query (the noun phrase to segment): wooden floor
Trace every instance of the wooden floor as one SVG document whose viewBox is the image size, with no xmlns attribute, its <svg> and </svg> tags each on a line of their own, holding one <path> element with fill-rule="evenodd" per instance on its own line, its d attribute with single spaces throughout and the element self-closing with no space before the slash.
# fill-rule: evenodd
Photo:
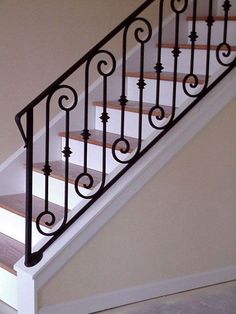
<svg viewBox="0 0 236 314">
<path fill-rule="evenodd" d="M 194 290 L 186 292 L 158 298 L 113 309 L 95 313 L 98 314 L 236 314 L 236 281 L 231 282 Z"/>
<path fill-rule="evenodd" d="M 96 312 L 96 314 L 236 314 L 236 281 L 211 286 L 186 292 L 158 298 L 121 307 L 101 312 Z M 0 314 L 17 314 L 17 311 L 8 306 L 4 303 L 0 301 Z M 89 314 L 95 314 L 94 312 Z"/>
</svg>

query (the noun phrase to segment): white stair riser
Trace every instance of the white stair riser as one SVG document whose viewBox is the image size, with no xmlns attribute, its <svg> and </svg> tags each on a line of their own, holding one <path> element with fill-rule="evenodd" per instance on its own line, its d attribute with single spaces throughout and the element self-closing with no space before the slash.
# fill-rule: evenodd
<svg viewBox="0 0 236 314">
<path fill-rule="evenodd" d="M 102 171 L 102 157 L 103 155 L 101 146 L 90 144 L 88 144 L 88 149 L 87 164 L 88 168 L 93 169 L 98 171 Z M 76 140 L 71 139 L 70 142 L 70 147 L 73 153 L 71 154 L 70 161 L 72 163 L 83 166 L 84 164 L 84 158 L 83 154 L 84 148 L 84 143 Z M 115 169 L 119 163 L 117 163 L 114 159 L 112 155 L 112 152 L 110 148 L 106 148 L 106 173 L 109 173 Z M 118 151 L 117 152 L 117 157 L 123 160 L 130 154 L 123 154 Z M 66 146 L 65 145 L 65 140 L 66 139 L 62 138 L 62 147 Z M 63 155 L 62 158 L 64 158 Z M 119 137 L 118 135 L 117 138 Z"/>
<path fill-rule="evenodd" d="M 139 113 L 130 112 L 126 112 L 125 115 L 125 135 L 132 137 L 138 137 Z M 110 109 L 110 107 L 107 111 L 110 118 L 108 121 L 107 126 L 107 131 L 110 132 L 119 134 L 120 133 L 121 121 L 121 111 L 116 109 Z M 150 125 L 148 119 L 148 115 L 144 114 L 142 116 L 143 123 L 142 124 L 142 139 L 146 139 L 154 130 Z M 100 107 L 96 107 L 96 121 L 95 128 L 102 131 L 103 127 L 103 126 L 99 117 L 101 116 L 102 112 L 102 108 Z"/>
<path fill-rule="evenodd" d="M 173 90 L 173 82 L 169 81 L 163 81 L 162 79 L 160 86 L 160 98 L 159 102 L 161 105 L 172 106 Z M 144 90 L 143 99 L 144 102 L 151 103 L 155 104 L 156 100 L 156 81 L 153 79 L 146 79 L 145 81 L 146 85 Z M 137 84 L 138 79 L 133 77 L 129 77 L 127 78 L 128 86 L 127 98 L 132 101 L 138 101 L 139 99 L 139 95 L 138 91 L 139 91 Z M 182 103 L 188 99 L 188 96 L 184 93 L 183 89 L 182 84 L 181 82 L 177 82 L 176 87 L 177 85 L 176 94 L 176 106 L 179 107 Z M 195 91 L 192 92 L 195 93 Z"/>
<path fill-rule="evenodd" d="M 223 40 L 224 21 L 215 21 L 212 28 L 211 40 L 211 44 L 214 45 L 219 45 Z M 206 44 L 208 35 L 207 36 L 208 31 L 208 27 L 205 21 L 197 21 L 196 25 L 196 29 L 198 37 L 196 43 L 199 44 Z M 227 42 L 231 45 L 236 45 L 236 38 L 235 33 L 236 25 L 236 21 L 228 21 Z M 192 22 L 188 22 L 188 26 L 189 34 L 192 30 Z"/>
<path fill-rule="evenodd" d="M 9 272 L 4 269 L 0 268 L 0 300 L 1 300 L 12 307 L 16 309 L 17 309 L 17 277 L 13 274 Z"/>
<path fill-rule="evenodd" d="M 2 208 L 0 208 L 0 232 L 20 242 L 25 243 L 25 218 L 11 212 Z M 32 224 L 32 244 L 35 245 L 41 238 L 42 240 L 42 236 L 37 230 L 36 225 L 33 221 Z M 46 231 L 47 229 L 48 228 L 42 227 L 42 230 Z"/>
<path fill-rule="evenodd" d="M 60 180 L 50 177 L 49 180 L 49 201 L 56 204 L 61 206 L 64 207 L 64 202 L 65 183 L 61 180 Z M 33 177 L 33 195 L 44 199 L 45 197 L 45 179 L 44 175 L 36 172 L 34 172 Z M 81 199 L 77 194 L 75 190 L 74 185 L 69 183 L 68 190 L 68 205 L 69 209 L 73 209 L 81 200 Z M 82 188 L 81 187 L 81 191 L 86 195 L 91 191 L 86 189 Z"/>
<path fill-rule="evenodd" d="M 205 50 L 199 49 L 195 49 L 194 56 L 194 73 L 198 74 L 202 74 L 205 75 L 206 71 L 206 59 L 207 51 Z M 181 73 L 190 73 L 191 50 L 192 49 L 181 49 L 180 47 L 181 52 L 178 58 L 178 72 Z M 161 61 L 165 70 L 162 71 L 173 72 L 174 66 L 174 58 L 172 52 L 173 49 L 166 48 L 162 48 L 162 57 Z M 212 74 L 219 69 L 220 65 L 216 59 L 216 53 L 213 49 L 210 52 L 210 60 L 211 58 L 210 67 L 210 74 Z"/>
</svg>

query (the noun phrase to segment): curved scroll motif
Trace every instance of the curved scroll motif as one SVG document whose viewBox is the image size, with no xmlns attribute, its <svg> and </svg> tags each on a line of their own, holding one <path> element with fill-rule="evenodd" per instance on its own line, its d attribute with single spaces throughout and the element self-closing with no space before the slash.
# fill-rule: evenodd
<svg viewBox="0 0 236 314">
<path fill-rule="evenodd" d="M 64 220 L 63 222 L 59 228 L 56 231 L 52 232 L 47 232 L 43 231 L 41 226 L 42 224 L 42 223 L 49 227 L 51 227 L 55 224 L 56 218 L 53 212 L 49 211 L 45 211 L 41 213 L 40 213 L 36 219 L 36 225 L 38 232 L 42 234 L 42 235 L 49 236 L 55 235 L 58 230 L 65 224 Z M 45 218 L 48 216 L 49 219 L 45 221 Z"/>
<path fill-rule="evenodd" d="M 64 89 L 70 92 L 71 94 L 71 95 L 64 94 L 59 96 L 58 100 L 58 104 L 61 110 L 62 109 L 64 111 L 69 111 L 73 110 L 76 106 L 78 101 L 78 95 L 74 88 L 68 85 L 58 85 L 48 97 L 47 101 L 49 104 L 54 96 L 55 98 L 55 93 L 60 90 Z M 67 107 L 65 103 L 66 102 L 68 103 Z M 70 97 L 72 95 L 72 102 Z"/>
<path fill-rule="evenodd" d="M 133 23 L 138 22 L 143 22 L 145 27 L 147 27 L 146 32 L 146 36 L 145 34 L 145 30 L 144 28 L 140 26 L 135 29 L 134 34 L 135 38 L 138 43 L 143 44 L 147 43 L 151 38 L 152 34 L 152 27 L 150 23 L 147 19 L 140 17 L 136 18 L 132 21 L 132 23 L 127 27 L 127 31 Z M 142 38 L 141 34 L 144 34 L 144 37 Z"/>
<path fill-rule="evenodd" d="M 164 68 L 161 60 L 161 56 L 162 50 L 161 52 L 162 40 L 162 31 L 163 27 L 162 23 L 163 17 L 163 7 L 164 1 L 160 2 L 159 22 L 159 26 L 160 32 L 159 31 L 158 53 L 158 57 L 156 65 L 154 68 L 157 74 L 157 82 L 156 93 L 157 91 L 156 99 L 156 103 L 149 111 L 148 115 L 149 125 L 156 130 L 163 130 L 169 126 L 175 118 L 176 104 L 176 95 L 177 87 L 176 89 L 177 78 L 178 70 L 177 72 L 178 64 L 178 58 L 181 52 L 179 46 L 179 37 L 180 15 L 185 12 L 188 6 L 188 0 L 171 0 L 170 5 L 172 10 L 176 15 L 175 28 L 175 42 L 174 47 L 172 53 L 174 57 L 173 82 L 172 100 L 171 113 L 167 113 L 165 107 L 164 109 L 160 103 L 160 93 L 161 85 L 160 87 L 161 74 Z M 164 120 L 168 116 L 167 120 L 164 124 Z M 161 120 L 163 123 L 160 124 Z"/>
<path fill-rule="evenodd" d="M 105 186 L 106 172 L 106 124 L 109 118 L 106 109 L 106 101 L 107 79 L 111 75 L 115 72 L 116 66 L 116 60 L 114 56 L 110 51 L 104 50 L 98 50 L 96 54 L 87 62 L 86 67 L 86 83 L 87 81 L 86 87 L 86 102 L 85 106 L 88 106 L 88 91 L 89 71 L 90 65 L 93 59 L 97 56 L 101 54 L 105 57 L 97 63 L 97 70 L 99 74 L 103 77 L 104 90 L 104 94 L 103 96 L 104 100 L 103 111 L 101 118 L 103 125 L 103 141 L 102 172 L 102 179 L 100 185 L 94 193 L 90 193 L 89 195 L 85 195 L 80 189 L 81 186 L 86 189 L 91 189 L 93 186 L 95 181 L 92 175 L 88 173 L 87 166 L 87 147 L 86 152 L 84 160 L 84 172 L 78 175 L 75 181 L 75 191 L 81 198 L 86 199 L 90 199 L 97 195 Z M 85 128 L 87 130 L 84 135 L 85 146 L 87 142 L 90 136 L 90 132 Z M 106 55 L 110 60 L 110 64 L 105 58 Z M 87 178 L 88 183 L 82 183 L 82 181 L 86 181 Z"/>
<path fill-rule="evenodd" d="M 207 89 L 209 81 L 210 69 L 210 58 L 211 44 L 212 28 L 215 21 L 213 15 L 213 0 L 209 0 L 208 17 L 207 15 L 206 22 L 207 28 L 206 51 L 206 69 L 204 77 L 204 82 L 203 82 L 199 79 L 199 75 L 193 73 L 193 60 L 190 62 L 192 63 L 190 73 L 185 76 L 183 80 L 183 90 L 185 94 L 189 97 L 194 97 L 192 98 L 198 97 Z M 194 25 L 192 33 L 189 38 L 192 40 L 192 48 L 194 51 L 194 47 L 193 43 L 197 38 L 195 31 L 196 16 L 196 12 L 195 11 L 194 16 L 193 23 Z M 196 89 L 199 87 L 199 90 Z"/>
<path fill-rule="evenodd" d="M 160 104 L 160 83 L 161 73 L 163 72 L 164 68 L 162 61 L 162 47 L 163 27 L 163 10 L 164 0 L 160 0 L 159 13 L 159 31 L 158 36 L 157 57 L 157 61 L 155 66 L 154 69 L 156 73 L 156 101 L 154 106 L 149 110 L 148 117 L 149 124 L 155 129 L 159 128 L 160 127 L 156 125 L 152 119 L 153 119 L 154 116 L 155 118 L 158 122 L 164 119 L 165 115 L 165 110 Z"/>
<path fill-rule="evenodd" d="M 170 6 L 171 4 L 171 9 L 177 14 L 182 14 L 187 8 L 188 4 L 188 0 L 171 0 Z M 182 8 L 181 9 L 180 3 L 183 2 Z"/>
<path fill-rule="evenodd" d="M 137 84 L 139 88 L 140 92 L 139 111 L 138 141 L 137 147 L 135 152 L 130 159 L 122 160 L 118 157 L 116 152 L 118 151 L 124 155 L 130 152 L 130 148 L 131 146 L 129 142 L 125 137 L 124 133 L 124 105 L 123 108 L 123 114 L 121 118 L 123 121 L 121 121 L 122 126 L 121 131 L 121 136 L 113 142 L 112 149 L 112 155 L 115 160 L 120 163 L 125 164 L 131 162 L 141 150 L 142 134 L 142 117 L 143 95 L 143 91 L 145 87 L 146 83 L 144 81 L 143 74 L 144 68 L 143 70 L 144 52 L 144 45 L 151 39 L 152 35 L 152 27 L 149 21 L 141 17 L 137 17 L 128 25 L 126 27 L 124 33 L 124 42 L 128 41 L 127 40 L 127 35 L 130 28 L 134 23 L 142 21 L 143 25 L 138 25 L 134 32 L 134 37 L 137 42 L 141 45 L 140 60 L 140 78 Z M 126 97 L 123 89 L 122 96 L 125 100 L 125 104 L 127 102 Z M 126 44 L 123 45 L 126 47 Z"/>
<path fill-rule="evenodd" d="M 193 74 L 188 74 L 184 77 L 183 82 L 183 89 L 185 94 L 190 97 L 195 97 L 199 95 L 206 86 L 204 85 L 203 89 L 199 92 L 195 93 L 190 93 L 190 92 L 187 87 L 189 85 L 190 88 L 194 90 L 195 89 L 200 85 L 198 76 L 197 75 L 192 73 Z"/>
<path fill-rule="evenodd" d="M 228 42 L 227 41 L 227 36 L 228 34 L 227 29 L 228 31 L 229 13 L 231 6 L 232 8 L 231 1 L 227 0 L 225 0 L 223 5 L 222 6 L 224 10 L 224 22 L 223 39 L 221 43 L 217 46 L 216 53 L 216 58 L 220 65 L 221 64 L 223 66 L 229 66 L 235 62 L 235 59 L 230 61 L 229 57 L 230 58 L 231 57 L 232 49 Z M 226 60 L 228 59 L 229 61 Z"/>
<path fill-rule="evenodd" d="M 230 45 L 229 44 L 225 42 L 225 43 L 223 42 L 217 46 L 216 53 L 216 58 L 219 63 L 223 66 L 229 66 L 235 62 L 235 57 L 232 61 L 226 62 L 225 59 L 230 58 L 232 53 L 232 49 Z"/>
<path fill-rule="evenodd" d="M 109 64 L 106 59 L 100 60 L 97 65 L 97 70 L 100 75 L 104 77 L 108 77 L 112 75 L 114 72 L 116 68 L 116 60 L 113 54 L 110 52 L 106 50 L 99 50 L 93 57 L 93 58 L 99 55 L 99 54 L 103 54 L 108 56 L 109 57 L 111 62 L 111 67 Z M 90 64 L 92 60 L 91 58 L 89 64 Z M 107 66 L 107 70 L 106 72 L 106 68 Z M 104 66 L 104 70 L 103 68 Z"/>
<path fill-rule="evenodd" d="M 151 126 L 156 129 L 160 129 L 163 128 L 163 127 L 155 125 L 155 124 L 152 119 L 153 119 L 154 116 L 157 121 L 162 121 L 165 117 L 165 112 L 164 108 L 160 105 L 154 105 L 150 110 L 148 114 L 148 119 Z"/>
</svg>

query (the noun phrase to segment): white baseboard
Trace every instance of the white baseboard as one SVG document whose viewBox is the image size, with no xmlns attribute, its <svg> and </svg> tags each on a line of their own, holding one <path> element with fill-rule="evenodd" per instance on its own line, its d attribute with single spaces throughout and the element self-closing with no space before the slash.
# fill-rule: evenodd
<svg viewBox="0 0 236 314">
<path fill-rule="evenodd" d="M 165 280 L 156 282 L 152 282 L 147 284 L 101 294 L 94 295 L 89 297 L 66 303 L 45 307 L 39 310 L 38 314 L 62 314 L 66 313 L 75 314 L 87 314 L 112 308 L 133 303 L 167 295 L 186 291 L 211 285 L 229 281 L 236 279 L 236 266 L 223 268 L 209 271 Z"/>
</svg>

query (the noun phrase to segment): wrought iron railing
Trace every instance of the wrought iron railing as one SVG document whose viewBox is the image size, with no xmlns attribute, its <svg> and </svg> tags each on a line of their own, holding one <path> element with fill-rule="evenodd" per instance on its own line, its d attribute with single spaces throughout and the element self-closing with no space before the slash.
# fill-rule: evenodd
<svg viewBox="0 0 236 314">
<path fill-rule="evenodd" d="M 212 31 L 214 24 L 214 0 L 205 0 L 206 14 L 205 71 L 202 82 L 195 64 L 198 39 L 197 26 L 198 5 L 202 0 L 184 0 L 147 0 L 107 36 L 20 112 L 16 116 L 16 121 L 25 143 L 26 151 L 26 248 L 25 265 L 32 266 L 38 263 L 41 259 L 45 250 L 66 230 L 106 191 L 155 144 L 221 80 L 235 67 L 236 59 L 232 57 L 234 48 L 228 40 L 229 15 L 232 3 L 226 0 L 222 2 L 223 29 L 221 39 L 217 44 L 212 45 Z M 50 114 L 55 96 L 59 94 L 57 103 L 60 109 L 65 115 L 65 146 L 63 152 L 65 162 L 64 213 L 60 226 L 55 230 L 47 232 L 41 229 L 41 221 L 44 219 L 46 225 L 52 227 L 55 223 L 55 214 L 49 209 L 49 179 L 53 172 L 50 159 Z M 35 108 L 45 108 L 45 157 L 43 171 L 45 178 L 45 207 L 35 220 L 38 232 L 48 237 L 48 241 L 37 252 L 32 252 L 32 225 L 34 140 L 33 142 Z M 95 192 L 84 195 L 80 188 L 81 184 L 86 190 L 94 186 L 94 178 L 88 167 L 88 145 L 90 141 L 89 116 L 89 95 L 90 75 L 95 58 L 98 62 L 94 68 L 102 79 L 101 87 L 102 93 L 102 113 L 100 118 L 102 125 L 102 158 L 101 181 Z M 111 150 L 114 160 L 123 165 L 118 174 L 111 179 L 107 178 L 107 158 L 106 154 L 107 134 L 107 127 L 109 123 L 108 106 L 108 99 L 109 83 L 113 75 L 117 73 L 118 56 L 106 47 L 107 43 L 120 35 L 122 36 L 121 50 L 122 68 L 119 80 L 121 87 L 121 94 L 116 96 L 120 104 L 120 133 L 113 142 Z M 128 63 L 127 56 L 129 33 L 132 27 L 136 43 L 139 47 L 139 66 L 137 83 L 138 103 L 138 127 L 136 147 L 131 155 L 126 158 L 120 158 L 120 154 L 126 156 L 132 147 L 125 131 L 125 125 L 126 107 L 129 102 L 127 95 L 127 81 Z M 78 174 L 74 182 L 75 192 L 88 202 L 72 217 L 68 217 L 68 195 L 70 159 L 72 152 L 70 147 L 71 117 L 79 106 L 83 106 L 84 122 L 81 134 L 83 142 L 83 170 Z M 168 116 L 166 107 L 159 101 L 162 87 L 161 81 L 165 66 L 163 62 L 164 29 L 164 6 L 167 2 L 173 15 L 173 63 L 171 97 L 172 101 Z M 152 62 L 155 75 L 156 89 L 155 103 L 150 106 L 148 117 L 149 123 L 156 135 L 147 145 L 142 141 L 143 111 L 144 102 L 146 53 L 148 45 L 155 36 L 157 37 L 156 60 L 148 60 L 149 64 Z M 186 17 L 187 12 L 191 17 L 191 28 L 187 36 L 191 54 L 188 72 L 180 77 L 178 69 L 182 41 L 180 31 L 181 19 Z M 78 90 L 66 81 L 79 70 L 84 72 L 84 89 L 85 97 L 82 105 L 78 100 Z M 158 29 L 157 33 L 153 35 L 153 27 L 148 19 L 140 16 L 152 4 L 157 13 Z M 183 110 L 179 110 L 177 104 L 178 99 L 177 90 L 182 83 L 182 91 L 190 100 Z M 209 68 L 213 59 L 223 69 L 215 80 L 211 81 Z M 22 124 L 22 119 L 26 115 L 26 128 Z M 215 52 L 212 58 L 211 51 Z M 72 101 L 68 95 L 72 96 Z"/>
</svg>

